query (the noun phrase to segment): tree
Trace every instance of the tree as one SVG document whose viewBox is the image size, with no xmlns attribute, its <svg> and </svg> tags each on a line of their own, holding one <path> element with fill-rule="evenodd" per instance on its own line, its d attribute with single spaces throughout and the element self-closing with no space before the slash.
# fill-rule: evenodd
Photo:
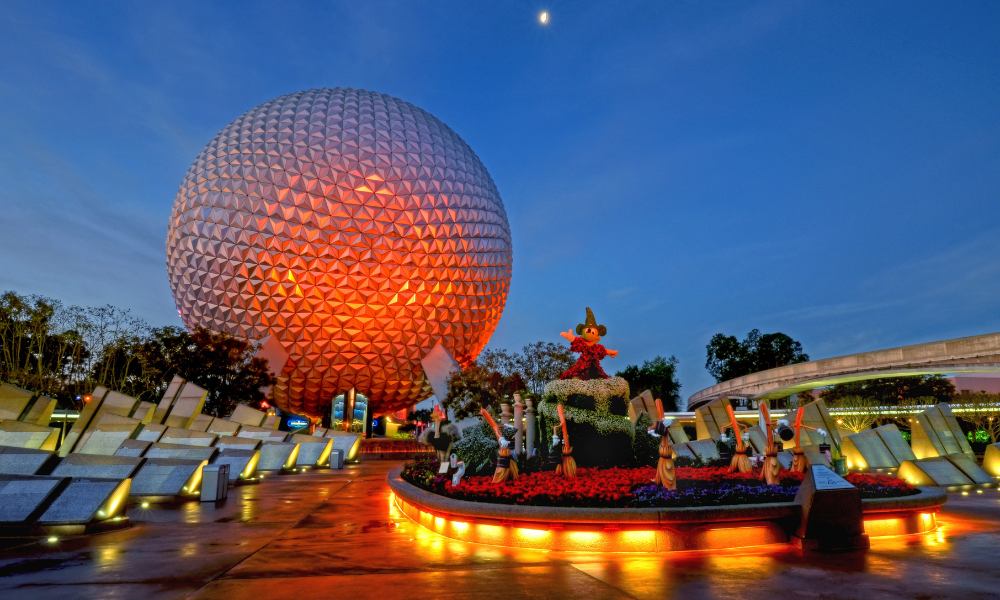
<svg viewBox="0 0 1000 600">
<path fill-rule="evenodd" d="M 78 323 L 77 327 L 89 348 L 93 349 L 94 353 L 86 367 L 92 379 L 91 384 L 99 384 L 141 398 L 146 389 L 128 385 L 130 381 L 135 385 L 132 362 L 137 359 L 137 351 L 143 340 L 151 334 L 151 328 L 147 323 L 131 315 L 130 311 L 110 305 L 78 309 L 82 313 L 77 316 Z M 125 389 L 131 389 L 134 393 L 130 393 Z M 158 387 L 159 382 L 152 387 Z"/>
<path fill-rule="evenodd" d="M 676 411 L 679 398 L 680 385 L 676 377 L 677 359 L 673 355 L 668 358 L 659 356 L 644 362 L 641 366 L 631 365 L 615 374 L 629 382 L 631 393 L 635 395 L 646 389 L 650 390 L 654 397 L 661 399 L 666 411 Z"/>
<path fill-rule="evenodd" d="M 558 378 L 560 374 L 572 366 L 575 360 L 567 346 L 550 342 L 538 341 L 524 346 L 516 359 L 519 371 L 529 392 L 536 396 L 541 396 L 547 383 Z"/>
<path fill-rule="evenodd" d="M 499 406 L 504 398 L 504 376 L 475 363 L 464 369 L 453 373 L 448 382 L 448 393 L 442 404 L 448 409 L 452 410 L 457 421 L 468 417 L 478 415 L 482 407 L 490 410 L 495 414 L 499 413 Z"/>
<path fill-rule="evenodd" d="M 65 307 L 59 301 L 39 296 L 22 296 L 9 291 L 0 296 L 0 379 L 56 398 L 65 403 L 77 393 L 79 385 L 86 377 L 86 362 L 90 357 L 89 344 L 81 334 L 80 307 Z"/>
<path fill-rule="evenodd" d="M 159 399 L 158 392 L 162 392 L 160 381 L 151 381 L 151 376 L 145 372 L 142 360 L 142 350 L 145 339 L 138 337 L 125 337 L 106 344 L 100 351 L 92 366 L 89 380 L 92 385 L 102 385 L 107 388 L 121 392 L 141 400 L 154 401 Z"/>
<path fill-rule="evenodd" d="M 415 424 L 420 423 L 426 425 L 432 421 L 432 411 L 429 409 L 417 409 L 409 412 L 407 416 L 407 421 Z"/>
<path fill-rule="evenodd" d="M 845 412 L 836 414 L 837 424 L 843 428 L 855 433 L 869 429 L 880 420 L 879 402 L 873 399 L 860 396 L 842 396 L 830 405 L 833 407 L 847 409 Z"/>
<path fill-rule="evenodd" d="M 490 372 L 498 373 L 503 377 L 508 377 L 520 372 L 521 364 L 521 356 L 505 349 L 487 349 L 481 353 L 476 363 Z"/>
<path fill-rule="evenodd" d="M 803 352 L 801 343 L 781 332 L 762 334 L 756 329 L 752 329 L 741 342 L 734 336 L 729 336 L 719 333 L 714 335 L 707 346 L 706 369 L 720 382 L 752 373 L 795 363 L 808 362 L 809 356 Z"/>
<path fill-rule="evenodd" d="M 55 302 L 39 296 L 23 297 L 11 292 L 6 292 L 0 299 L 0 368 L 0 378 L 31 389 L 51 392 L 52 380 L 58 371 L 60 361 L 46 355 L 45 349 L 48 345 L 48 337 L 51 330 L 51 321 L 56 309 Z"/>
<path fill-rule="evenodd" d="M 264 398 L 260 389 L 275 383 L 264 361 L 254 357 L 256 348 L 246 341 L 199 328 L 189 333 L 177 327 L 151 328 L 127 310 L 108 305 L 88 308 L 64 305 L 59 301 L 39 296 L 20 296 L 12 291 L 0 295 L 0 379 L 54 397 L 64 405 L 75 405 L 75 399 L 99 385 L 145 400 L 157 400 L 163 392 L 171 376 L 177 374 L 209 390 L 204 412 L 217 415 L 229 414 L 238 402 L 258 402 Z"/>
<path fill-rule="evenodd" d="M 898 426 L 908 430 L 912 429 L 914 420 L 914 415 L 924 411 L 928 406 L 936 404 L 940 401 L 937 398 L 928 396 L 918 396 L 905 398 L 899 401 L 889 409 L 888 414 L 883 413 L 883 421 L 892 419 Z M 880 405 L 885 405 L 885 402 L 879 402 Z"/>
<path fill-rule="evenodd" d="M 931 397 L 940 402 L 946 402 L 951 401 L 955 394 L 955 387 L 950 381 L 939 375 L 882 378 L 857 381 L 834 385 L 823 393 L 823 398 L 828 401 L 847 396 L 861 396 L 874 399 L 883 404 L 897 405 L 907 399 Z"/>
<path fill-rule="evenodd" d="M 955 413 L 958 418 L 970 424 L 973 428 L 973 435 L 980 430 L 985 431 L 991 443 L 1000 442 L 1000 394 L 994 394 L 983 392 L 961 392 L 955 396 L 955 402 L 962 405 L 963 410 Z"/>
<path fill-rule="evenodd" d="M 247 341 L 198 327 L 189 333 L 183 329 L 168 326 L 153 330 L 139 350 L 142 367 L 142 380 L 159 397 L 172 375 L 176 374 L 208 390 L 209 394 L 203 409 L 204 413 L 219 416 L 229 415 L 239 403 L 256 404 L 264 399 L 263 388 L 273 385 L 276 381 L 265 360 L 255 357 L 256 348 Z"/>
</svg>

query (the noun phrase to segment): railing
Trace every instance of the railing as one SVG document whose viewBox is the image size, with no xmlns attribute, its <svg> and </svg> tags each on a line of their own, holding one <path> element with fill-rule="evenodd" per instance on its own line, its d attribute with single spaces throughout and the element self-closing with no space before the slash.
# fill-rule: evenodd
<svg viewBox="0 0 1000 600">
<path fill-rule="evenodd" d="M 831 416 L 851 416 L 864 415 L 901 416 L 918 414 L 934 405 L 917 405 L 904 407 L 884 405 L 886 406 L 874 406 L 862 409 L 843 407 L 827 407 Z M 958 403 L 950 404 L 952 412 L 957 414 L 981 412 L 994 412 L 1000 417 L 1000 402 L 976 404 Z M 665 417 L 670 417 L 683 424 L 693 424 L 695 420 L 695 412 L 691 411 L 665 413 Z M 749 420 L 756 421 L 758 417 L 758 410 L 734 409 L 737 420 Z M 780 419 L 794 411 L 794 409 L 775 409 L 770 410 L 770 417 Z"/>
</svg>

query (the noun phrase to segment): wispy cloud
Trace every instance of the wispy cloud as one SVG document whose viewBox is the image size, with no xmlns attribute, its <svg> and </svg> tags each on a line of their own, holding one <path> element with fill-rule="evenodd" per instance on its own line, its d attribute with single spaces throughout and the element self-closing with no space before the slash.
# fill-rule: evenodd
<svg viewBox="0 0 1000 600">
<path fill-rule="evenodd" d="M 619 299 L 627 297 L 633 295 L 636 291 L 635 287 L 631 286 L 627 287 L 612 289 L 607 292 L 607 297 L 610 299 Z"/>
<path fill-rule="evenodd" d="M 943 300 L 959 305 L 987 302 L 1000 306 L 1000 228 L 994 227 L 981 230 L 964 241 L 934 253 L 917 257 L 866 280 L 865 286 L 885 294 L 904 295 L 912 299 Z"/>
</svg>

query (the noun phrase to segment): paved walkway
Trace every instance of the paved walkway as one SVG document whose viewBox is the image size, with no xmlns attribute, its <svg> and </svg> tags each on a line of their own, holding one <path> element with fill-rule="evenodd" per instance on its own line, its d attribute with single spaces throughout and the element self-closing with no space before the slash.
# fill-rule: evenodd
<svg viewBox="0 0 1000 600">
<path fill-rule="evenodd" d="M 790 551 L 704 554 L 683 556 L 603 555 L 518 551 L 446 540 L 413 524 L 390 509 L 385 475 L 395 462 L 375 461 L 341 471 L 272 478 L 257 486 L 236 488 L 223 507 L 189 503 L 176 508 L 133 509 L 130 513 L 135 525 L 127 530 L 46 544 L 10 546 L 0 551 L 0 598 L 221 598 L 225 600 L 344 598 L 351 600 L 518 598 L 600 600 L 626 598 L 740 599 L 747 598 L 1000 598 L 1000 494 L 995 490 L 967 497 L 951 496 L 938 533 L 925 536 L 877 540 L 869 553 L 823 555 L 805 559 Z"/>
</svg>

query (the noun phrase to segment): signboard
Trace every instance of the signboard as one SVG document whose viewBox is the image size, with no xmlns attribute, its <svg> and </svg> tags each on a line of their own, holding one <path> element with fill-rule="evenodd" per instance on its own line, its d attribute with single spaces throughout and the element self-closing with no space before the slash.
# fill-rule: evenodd
<svg viewBox="0 0 1000 600">
<path fill-rule="evenodd" d="M 855 487 L 828 467 L 821 465 L 812 465 L 811 468 L 815 483 L 815 489 L 818 491 L 840 489 L 850 489 Z"/>
<path fill-rule="evenodd" d="M 305 418 L 298 416 L 289 416 L 286 420 L 286 427 L 290 430 L 297 430 L 307 428 L 309 425 L 309 420 Z"/>
</svg>

